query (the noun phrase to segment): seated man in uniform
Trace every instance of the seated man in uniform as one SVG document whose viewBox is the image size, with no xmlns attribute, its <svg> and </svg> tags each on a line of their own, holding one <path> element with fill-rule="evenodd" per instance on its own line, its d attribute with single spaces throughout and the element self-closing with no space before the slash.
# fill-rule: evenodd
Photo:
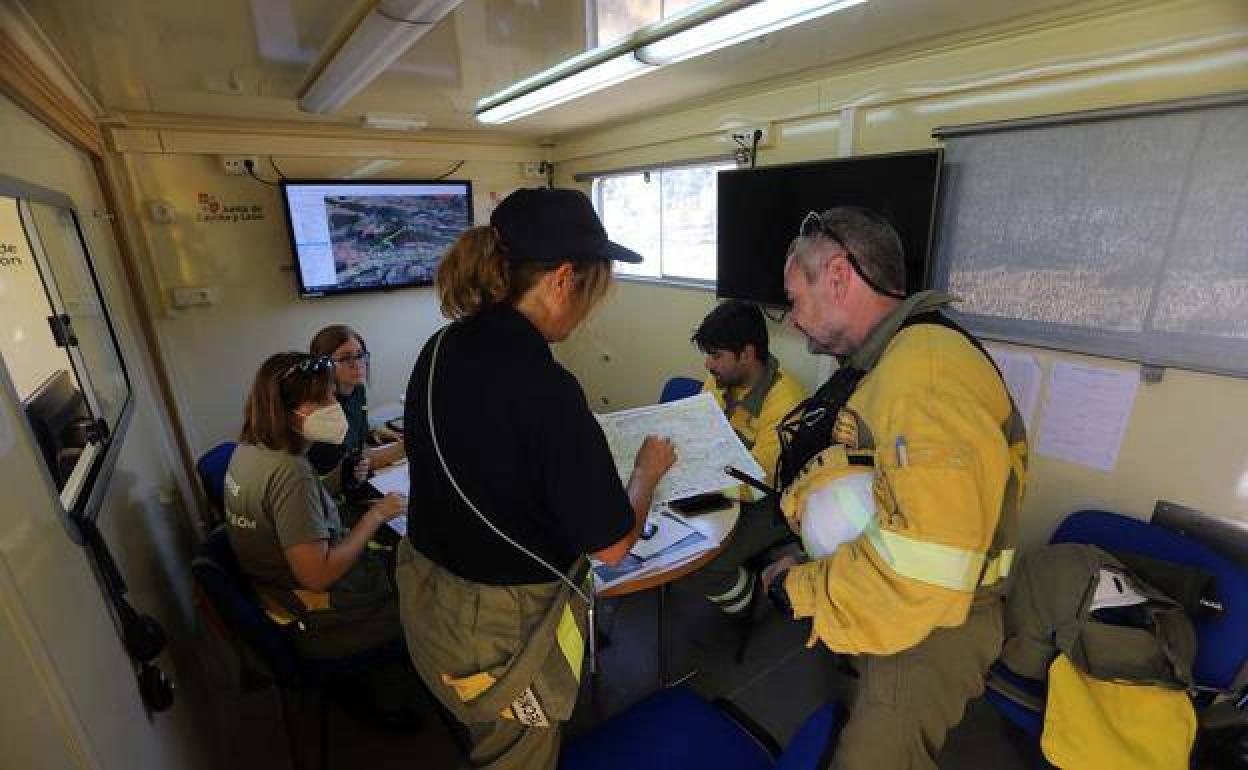
<svg viewBox="0 0 1248 770">
<path fill-rule="evenodd" d="M 770 486 L 780 450 L 776 429 L 779 422 L 806 397 L 802 385 L 780 368 L 778 360 L 769 352 L 769 336 L 763 315 L 758 306 L 734 299 L 716 306 L 692 335 L 692 341 L 706 356 L 704 364 L 709 373 L 702 390 L 712 393 L 738 435 L 766 473 L 762 480 Z M 742 566 L 746 560 L 789 536 L 790 531 L 775 510 L 775 500 L 761 501 L 762 495 L 744 484 L 740 489 L 741 514 L 734 532 L 720 556 L 686 579 L 688 586 L 699 591 L 729 616 L 741 615 L 750 605 L 756 577 Z"/>
</svg>

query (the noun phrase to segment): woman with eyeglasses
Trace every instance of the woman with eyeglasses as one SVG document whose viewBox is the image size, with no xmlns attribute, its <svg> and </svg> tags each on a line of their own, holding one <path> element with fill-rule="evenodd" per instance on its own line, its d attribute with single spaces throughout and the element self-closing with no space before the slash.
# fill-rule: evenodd
<svg viewBox="0 0 1248 770">
<path fill-rule="evenodd" d="M 365 480 L 370 469 L 385 467 L 404 457 L 405 452 L 401 435 L 383 426 L 371 431 L 368 420 L 367 385 L 371 357 L 365 342 L 360 334 L 347 325 L 335 324 L 321 329 L 310 342 L 310 355 L 329 358 L 332 362 L 336 397 L 348 421 L 348 432 L 340 446 L 319 443 L 312 446 L 308 454 L 309 459 L 322 475 L 332 474 L 344 459 L 354 459 L 353 466 L 342 471 L 358 483 Z M 340 479 L 335 478 L 330 481 L 336 485 Z M 370 440 L 380 445 L 370 447 Z"/>
<path fill-rule="evenodd" d="M 243 571 L 248 575 L 268 612 L 276 618 L 298 624 L 292 638 L 301 655 L 312 658 L 338 658 L 366 650 L 402 637 L 391 566 L 367 543 L 386 522 L 405 512 L 406 499 L 394 493 L 374 502 L 351 529 L 344 528 L 333 498 L 305 455 L 312 443 L 339 444 L 348 433 L 348 422 L 336 397 L 333 360 L 290 351 L 273 355 L 261 365 L 246 403 L 240 442 L 231 459 L 225 481 L 225 508 L 229 541 Z"/>
</svg>

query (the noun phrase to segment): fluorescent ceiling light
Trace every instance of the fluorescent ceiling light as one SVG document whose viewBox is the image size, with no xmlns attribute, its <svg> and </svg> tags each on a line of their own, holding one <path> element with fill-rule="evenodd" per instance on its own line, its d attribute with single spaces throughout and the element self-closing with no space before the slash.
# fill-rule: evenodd
<svg viewBox="0 0 1248 770">
<path fill-rule="evenodd" d="M 391 113 L 378 113 L 374 112 L 361 115 L 361 123 L 364 127 L 383 130 L 404 131 L 419 131 L 427 127 L 427 121 L 415 115 Z"/>
<path fill-rule="evenodd" d="M 336 110 L 368 85 L 445 16 L 457 7 L 461 0 L 383 0 L 365 14 L 354 29 L 300 96 L 299 107 L 304 111 L 323 114 Z"/>
<path fill-rule="evenodd" d="M 762 0 L 756 3 L 703 23 L 679 33 L 655 41 L 641 47 L 636 52 L 637 58 L 650 64 L 661 66 L 681 61 L 711 52 L 837 11 L 860 4 L 867 0 Z"/>
<path fill-rule="evenodd" d="M 617 56 L 499 104 L 482 110 L 476 117 L 480 122 L 493 124 L 504 123 L 524 117 L 577 97 L 588 94 L 656 69 L 636 59 L 632 53 L 628 52 Z M 481 102 L 488 102 L 503 96 L 509 92 L 519 92 L 526 84 L 525 80 Z"/>
</svg>

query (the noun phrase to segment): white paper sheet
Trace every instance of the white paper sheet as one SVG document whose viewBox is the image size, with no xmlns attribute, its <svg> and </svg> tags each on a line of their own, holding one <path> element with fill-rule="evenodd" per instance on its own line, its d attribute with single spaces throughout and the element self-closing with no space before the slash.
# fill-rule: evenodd
<svg viewBox="0 0 1248 770">
<path fill-rule="evenodd" d="M 408 496 L 410 481 L 407 464 L 402 463 L 389 466 L 377 472 L 369 479 L 369 483 L 382 495 L 394 492 Z"/>
<path fill-rule="evenodd" d="M 682 540 L 695 531 L 681 520 L 660 512 L 652 511 L 648 518 L 647 530 L 653 524 L 652 536 L 645 538 L 639 538 L 631 550 L 633 554 L 643 559 L 647 559 L 675 544 Z"/>
<path fill-rule="evenodd" d="M 1009 391 L 1029 433 L 1034 429 L 1033 419 L 1043 377 L 1043 372 L 1034 355 L 989 346 L 988 350 L 1001 372 Z"/>
<path fill-rule="evenodd" d="M 598 416 L 606 437 L 621 480 L 626 483 L 631 474 L 636 454 L 646 436 L 652 434 L 666 437 L 672 440 L 678 461 L 661 481 L 653 500 L 658 503 L 737 486 L 738 482 L 722 471 L 727 464 L 757 478 L 763 478 L 764 472 L 733 431 L 725 416 L 709 393 L 702 393 L 696 396 L 668 403 L 631 409 Z"/>
<path fill-rule="evenodd" d="M 672 511 L 665 506 L 656 506 L 651 512 L 651 516 L 662 515 L 682 524 L 698 537 L 688 537 L 646 558 L 639 557 L 633 550 L 617 568 L 608 568 L 594 560 L 595 591 L 600 592 L 621 584 L 632 582 L 657 573 L 674 569 L 699 557 L 709 550 L 718 547 L 733 529 L 739 515 L 739 508 L 735 506 L 724 510 L 692 517 L 686 517 Z"/>
<path fill-rule="evenodd" d="M 1037 453 L 1100 469 L 1108 472 L 1114 469 L 1132 411 L 1139 380 L 1138 370 L 1132 369 L 1115 369 L 1062 362 L 1056 362 L 1053 367 L 1036 449 Z"/>
</svg>

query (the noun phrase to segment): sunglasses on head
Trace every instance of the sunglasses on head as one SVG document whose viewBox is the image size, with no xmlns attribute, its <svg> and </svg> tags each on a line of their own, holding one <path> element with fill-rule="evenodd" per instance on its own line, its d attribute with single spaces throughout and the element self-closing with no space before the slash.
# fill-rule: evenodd
<svg viewBox="0 0 1248 770">
<path fill-rule="evenodd" d="M 360 362 L 365 364 L 369 363 L 370 355 L 369 351 L 362 351 L 355 354 L 348 354 L 332 359 L 335 364 L 347 366 Z"/>
<path fill-rule="evenodd" d="M 819 234 L 836 243 L 843 251 L 845 257 L 854 271 L 864 283 L 877 293 L 896 299 L 905 299 L 905 294 L 892 291 L 884 288 L 866 274 L 858 260 L 842 238 L 823 221 L 822 216 L 819 212 L 811 211 L 804 218 L 799 229 L 799 236 L 807 238 Z"/>
<path fill-rule="evenodd" d="M 317 373 L 326 370 L 334 369 L 334 362 L 329 356 L 309 356 L 293 364 L 284 371 L 279 377 L 279 381 L 285 380 L 296 372 L 307 374 Z"/>
</svg>

